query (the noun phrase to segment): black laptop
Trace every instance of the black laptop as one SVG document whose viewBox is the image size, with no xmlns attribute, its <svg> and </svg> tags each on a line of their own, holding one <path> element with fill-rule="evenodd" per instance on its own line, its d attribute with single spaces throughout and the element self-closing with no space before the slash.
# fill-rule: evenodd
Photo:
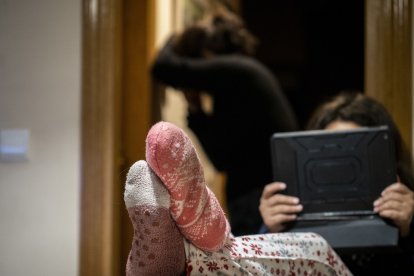
<svg viewBox="0 0 414 276">
<path fill-rule="evenodd" d="M 301 203 L 304 207 L 297 220 L 288 227 L 288 231 L 299 232 L 309 231 L 318 233 L 325 237 L 334 248 L 347 248 L 396 245 L 398 238 L 398 230 L 386 222 L 373 212 L 373 203 L 380 195 L 383 189 L 396 181 L 396 161 L 393 137 L 386 126 L 359 128 L 350 130 L 332 131 L 323 130 L 276 133 L 271 138 L 272 161 L 274 180 L 286 183 L 287 187 L 284 193 L 300 198 Z"/>
</svg>

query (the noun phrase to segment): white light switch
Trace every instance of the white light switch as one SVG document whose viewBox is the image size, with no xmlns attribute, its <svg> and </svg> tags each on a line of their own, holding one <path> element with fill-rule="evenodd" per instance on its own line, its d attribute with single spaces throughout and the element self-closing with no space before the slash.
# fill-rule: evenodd
<svg viewBox="0 0 414 276">
<path fill-rule="evenodd" d="M 0 161 L 24 161 L 28 159 L 29 139 L 29 130 L 25 129 L 0 129 Z"/>
</svg>

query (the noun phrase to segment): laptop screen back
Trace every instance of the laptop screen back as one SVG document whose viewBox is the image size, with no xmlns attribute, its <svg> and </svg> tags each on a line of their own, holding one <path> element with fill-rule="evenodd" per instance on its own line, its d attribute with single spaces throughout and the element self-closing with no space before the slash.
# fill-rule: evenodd
<svg viewBox="0 0 414 276">
<path fill-rule="evenodd" d="M 274 181 L 279 181 L 287 184 L 287 188 L 283 193 L 300 198 L 301 203 L 304 207 L 301 215 L 324 214 L 329 217 L 344 214 L 372 214 L 373 206 L 373 201 L 377 199 L 384 188 L 396 181 L 396 174 L 395 152 L 393 138 L 386 126 L 362 128 L 342 131 L 328 131 L 324 130 L 312 131 L 303 131 L 284 133 L 276 133 L 271 137 L 272 159 Z"/>
</svg>

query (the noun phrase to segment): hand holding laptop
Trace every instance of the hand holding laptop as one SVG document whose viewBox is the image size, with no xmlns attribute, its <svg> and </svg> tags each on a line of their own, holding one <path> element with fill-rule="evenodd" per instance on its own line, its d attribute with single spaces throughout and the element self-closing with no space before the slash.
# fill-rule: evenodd
<svg viewBox="0 0 414 276">
<path fill-rule="evenodd" d="M 293 221 L 297 219 L 297 214 L 303 210 L 303 207 L 300 203 L 299 198 L 292 196 L 281 194 L 280 192 L 286 189 L 286 184 L 279 182 L 274 182 L 265 186 L 263 190 L 260 202 L 259 208 L 263 219 L 265 224 L 269 229 L 270 232 L 281 232 L 286 228 L 286 224 Z"/>
<path fill-rule="evenodd" d="M 381 195 L 381 197 L 374 201 L 374 211 L 384 218 L 389 219 L 399 228 L 402 237 L 406 237 L 410 232 L 410 226 L 412 222 L 414 211 L 414 192 L 410 190 L 407 186 L 399 182 L 397 182 L 385 188 Z"/>
<path fill-rule="evenodd" d="M 373 203 L 381 194 L 384 188 L 396 181 L 396 163 L 393 139 L 387 126 L 358 128 L 336 131 L 301 131 L 286 133 L 275 133 L 271 139 L 274 180 L 286 183 L 286 189 L 279 192 L 299 198 L 304 210 L 298 214 L 298 220 L 341 220 L 356 219 L 361 217 L 368 218 L 376 215 L 373 209 Z"/>
<path fill-rule="evenodd" d="M 403 216 L 412 215 L 412 211 L 404 212 L 392 208 L 400 208 L 399 201 L 403 196 L 405 190 L 385 189 L 397 179 L 396 167 L 393 143 L 388 128 L 382 127 L 359 128 L 337 131 L 303 131 L 274 134 L 271 139 L 273 168 L 275 181 L 282 181 L 269 184 L 264 188 L 259 208 L 265 224 L 271 232 L 287 231 L 292 232 L 314 232 L 320 234 L 336 249 L 387 247 L 396 245 L 398 238 L 398 230 L 379 217 L 387 213 L 388 217 L 399 216 L 403 222 L 408 220 Z"/>
</svg>

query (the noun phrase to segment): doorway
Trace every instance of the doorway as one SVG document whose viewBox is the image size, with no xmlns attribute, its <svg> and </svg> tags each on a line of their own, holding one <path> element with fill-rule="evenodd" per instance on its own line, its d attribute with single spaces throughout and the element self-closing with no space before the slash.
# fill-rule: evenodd
<svg viewBox="0 0 414 276">
<path fill-rule="evenodd" d="M 83 80 L 82 91 L 83 95 L 82 112 L 82 184 L 80 276 L 110 275 L 124 274 L 125 260 L 130 243 L 130 223 L 120 218 L 125 215 L 122 200 L 123 179 L 119 179 L 124 167 L 119 164 L 127 164 L 129 160 L 137 160 L 144 157 L 141 144 L 151 122 L 149 106 L 147 100 L 150 94 L 149 79 L 141 70 L 145 65 L 142 61 L 148 61 L 153 49 L 153 1 L 104 0 L 100 1 L 87 0 L 83 2 Z M 364 71 L 363 84 L 357 81 L 361 87 L 365 87 L 366 93 L 383 102 L 394 116 L 407 144 L 411 145 L 411 83 L 412 77 L 411 62 L 411 27 L 412 7 L 411 0 L 324 1 L 323 0 L 308 1 L 313 5 L 320 2 L 326 2 L 331 8 L 332 2 L 352 3 L 364 2 L 362 28 L 365 52 L 363 66 L 360 70 Z M 296 71 L 285 67 L 301 67 L 295 63 L 274 63 L 271 54 L 281 54 L 271 47 L 267 50 L 259 48 L 258 57 L 276 73 L 291 99 L 293 105 L 296 106 L 294 88 L 303 86 L 303 74 L 305 69 Z M 263 9 L 267 4 L 266 14 L 279 13 L 270 6 L 282 3 L 286 5 L 305 5 L 304 1 L 293 0 L 285 1 L 260 1 L 260 6 L 248 7 L 259 1 L 240 0 L 239 8 L 249 27 L 262 41 L 262 46 L 269 45 L 259 31 L 270 32 L 268 39 L 277 36 L 272 24 L 261 27 L 252 22 L 252 16 L 247 13 L 254 12 L 257 18 L 260 12 L 251 9 Z M 135 135 L 119 137 L 120 109 L 125 115 L 132 111 L 140 112 L 138 117 L 129 115 L 122 122 L 123 128 L 131 131 Z M 124 52 L 125 59 L 122 63 L 121 45 L 132 39 L 131 50 L 140 55 L 128 55 Z M 127 84 L 131 92 L 138 91 L 137 105 L 124 103 L 134 103 L 136 94 L 124 92 Z M 305 119 L 311 108 L 307 108 L 300 117 Z M 138 19 L 127 25 L 121 22 L 128 19 Z M 353 24 L 351 16 L 345 16 L 346 23 Z M 136 50 L 132 42 L 138 43 L 143 50 Z M 302 56 L 291 55 L 291 59 L 303 60 Z M 111 84 L 98 86 L 103 80 L 108 80 Z M 296 96 L 298 102 L 307 103 L 304 98 Z M 291 30 L 283 23 L 285 34 Z M 339 39 L 339 44 L 353 42 Z M 358 72 L 356 80 L 363 75 Z M 125 76 L 121 83 L 121 73 Z M 96 10 L 105 12 L 91 13 Z M 129 71 L 130 77 L 124 78 Z M 141 78 L 134 78 L 137 73 Z"/>
<path fill-rule="evenodd" d="M 279 1 L 262 1 L 259 6 L 255 1 L 242 0 L 240 7 L 240 14 L 244 19 L 247 26 L 259 40 L 259 46 L 257 52 L 258 59 L 268 66 L 278 79 L 298 118 L 300 125 L 304 127 L 313 110 L 322 102 L 342 90 L 364 90 L 364 38 L 365 6 L 364 1 L 357 0 L 337 1 L 322 0 L 306 1 L 301 0 Z"/>
</svg>

